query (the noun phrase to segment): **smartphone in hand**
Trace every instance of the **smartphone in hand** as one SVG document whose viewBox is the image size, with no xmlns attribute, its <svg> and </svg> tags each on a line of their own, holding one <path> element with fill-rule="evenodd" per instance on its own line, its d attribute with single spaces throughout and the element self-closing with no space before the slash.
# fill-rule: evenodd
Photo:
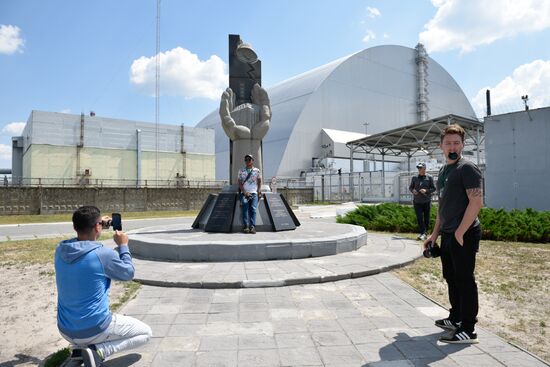
<svg viewBox="0 0 550 367">
<path fill-rule="evenodd" d="M 113 230 L 117 230 L 122 231 L 122 225 L 121 214 L 119 213 L 112 213 L 111 224 L 113 228 Z"/>
</svg>

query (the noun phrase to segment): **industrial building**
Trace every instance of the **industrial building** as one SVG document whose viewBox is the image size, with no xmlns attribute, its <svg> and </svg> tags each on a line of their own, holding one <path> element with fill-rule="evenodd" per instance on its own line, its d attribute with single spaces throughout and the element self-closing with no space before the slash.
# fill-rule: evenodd
<svg viewBox="0 0 550 367">
<path fill-rule="evenodd" d="M 214 130 L 174 125 L 160 124 L 100 117 L 91 112 L 91 116 L 41 111 L 32 111 L 29 117 L 22 136 L 12 138 L 12 180 L 15 184 L 32 185 L 39 179 L 41 184 L 58 186 L 76 184 L 86 185 L 90 184 L 108 186 L 165 186 L 170 182 L 181 180 L 214 180 L 215 168 L 214 143 Z"/>
<path fill-rule="evenodd" d="M 529 208 L 546 211 L 550 210 L 550 196 L 548 192 L 550 180 L 550 107 L 536 109 L 489 116 L 485 117 L 486 153 L 485 187 L 486 205 L 493 208 L 503 208 L 507 210 Z"/>
<path fill-rule="evenodd" d="M 307 171 L 326 158 L 350 158 L 350 152 L 345 143 L 360 138 L 358 134 L 371 135 L 451 115 L 472 120 L 477 120 L 474 111 L 459 85 L 445 69 L 427 55 L 423 46 L 419 44 L 415 49 L 401 46 L 387 45 L 369 48 L 289 79 L 267 89 L 270 97 L 273 115 L 268 133 L 263 140 L 263 158 L 264 178 L 277 177 L 296 177 Z M 228 179 L 229 146 L 228 137 L 223 133 L 217 109 L 199 122 L 198 127 L 216 129 L 216 179 Z M 357 153 L 354 158 L 365 159 L 365 155 Z"/>
</svg>

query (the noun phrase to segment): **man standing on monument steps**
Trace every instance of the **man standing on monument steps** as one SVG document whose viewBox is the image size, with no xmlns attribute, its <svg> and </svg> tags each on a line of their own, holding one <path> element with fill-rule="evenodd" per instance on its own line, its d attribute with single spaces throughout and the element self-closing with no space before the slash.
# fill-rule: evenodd
<svg viewBox="0 0 550 367">
<path fill-rule="evenodd" d="M 256 218 L 256 212 L 258 205 L 258 200 L 261 195 L 260 189 L 261 185 L 261 177 L 260 170 L 254 166 L 254 157 L 250 154 L 246 154 L 244 158 L 245 162 L 245 167 L 241 168 L 238 173 L 239 195 L 242 212 L 243 232 L 248 233 L 255 234 Z"/>
</svg>

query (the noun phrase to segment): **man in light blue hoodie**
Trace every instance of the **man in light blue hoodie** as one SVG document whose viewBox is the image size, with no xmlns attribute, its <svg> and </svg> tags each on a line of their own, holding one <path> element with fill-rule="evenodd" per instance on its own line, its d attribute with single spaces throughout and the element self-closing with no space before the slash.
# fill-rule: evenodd
<svg viewBox="0 0 550 367">
<path fill-rule="evenodd" d="M 99 209 L 93 206 L 82 206 L 73 213 L 73 227 L 77 233 L 77 238 L 62 241 L 57 247 L 55 253 L 55 267 L 58 296 L 58 327 L 61 335 L 73 345 L 72 358 L 82 359 L 86 367 L 101 367 L 104 359 L 117 352 L 139 346 L 147 342 L 152 336 L 151 328 L 137 319 L 119 314 L 111 314 L 109 307 L 109 295 L 111 280 L 129 281 L 133 279 L 134 268 L 128 246 L 128 237 L 123 231 L 115 231 L 113 238 L 117 246 L 114 250 L 97 242 L 103 227 L 110 218 L 101 216 Z"/>
</svg>

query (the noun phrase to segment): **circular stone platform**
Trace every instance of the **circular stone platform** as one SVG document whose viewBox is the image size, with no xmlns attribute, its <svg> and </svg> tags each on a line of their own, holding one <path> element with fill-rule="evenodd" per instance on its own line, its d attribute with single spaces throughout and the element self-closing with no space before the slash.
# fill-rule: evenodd
<svg viewBox="0 0 550 367">
<path fill-rule="evenodd" d="M 188 261 L 246 261 L 294 259 L 332 255 L 344 252 L 354 251 L 367 244 L 367 233 L 364 228 L 352 225 L 321 222 L 304 221 L 296 230 L 276 232 L 260 232 L 256 234 L 232 233 L 207 233 L 199 229 L 192 229 L 190 223 L 185 223 L 174 225 L 148 227 L 128 232 L 130 249 L 133 256 L 144 259 L 181 262 Z"/>
</svg>

